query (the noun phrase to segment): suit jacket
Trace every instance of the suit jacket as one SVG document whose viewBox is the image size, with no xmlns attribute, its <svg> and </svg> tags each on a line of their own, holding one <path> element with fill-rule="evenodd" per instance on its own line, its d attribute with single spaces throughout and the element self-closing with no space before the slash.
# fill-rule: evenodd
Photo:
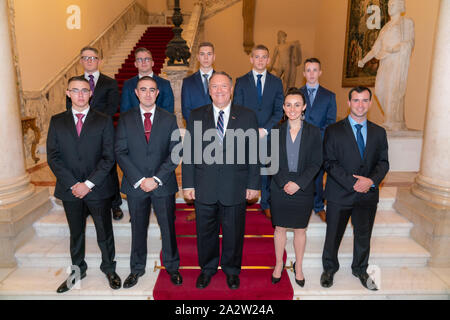
<svg viewBox="0 0 450 320">
<path fill-rule="evenodd" d="M 110 116 L 112 116 L 118 111 L 120 98 L 118 87 L 116 80 L 109 77 L 101 73 L 100 72 L 99 78 L 96 84 L 95 89 L 92 96 L 90 100 L 90 107 L 94 110 L 101 112 Z M 72 102 L 70 98 L 66 96 L 66 109 L 69 110 L 72 106 Z M 84 77 L 84 74 L 80 76 Z"/>
<path fill-rule="evenodd" d="M 188 144 L 189 139 L 184 138 L 184 152 L 182 170 L 182 180 L 183 188 L 195 188 L 196 201 L 206 204 L 213 204 L 219 202 L 224 205 L 229 206 L 240 204 L 246 201 L 246 189 L 260 190 L 260 174 L 258 160 L 252 165 L 249 160 L 251 147 L 256 147 L 258 140 L 258 129 L 256 116 L 250 109 L 236 105 L 231 106 L 229 121 L 223 142 L 224 149 L 223 154 L 223 164 L 207 164 L 202 157 L 201 163 L 195 164 L 194 146 L 198 140 L 202 141 L 202 154 L 205 149 L 211 142 L 202 140 L 203 134 L 210 129 L 215 130 L 213 105 L 208 105 L 192 110 L 187 124 L 186 133 L 190 132 L 191 142 L 190 147 Z M 254 130 L 256 136 L 252 144 L 249 139 L 245 138 L 245 160 L 243 164 L 238 164 L 237 160 L 238 154 L 238 139 L 227 137 L 229 129 Z M 233 164 L 225 164 L 227 152 L 234 151 L 234 160 Z M 194 121 L 200 121 L 202 124 L 202 136 L 196 136 L 201 132 L 194 131 Z M 253 153 L 257 155 L 257 149 Z M 203 156 L 198 153 L 196 156 Z M 230 144 L 234 142 L 234 146 Z"/>
<path fill-rule="evenodd" d="M 304 94 L 306 99 L 307 107 L 305 113 L 305 120 L 311 124 L 319 128 L 323 137 L 326 128 L 331 124 L 336 123 L 336 116 L 337 110 L 335 93 L 328 90 L 321 86 L 319 86 L 318 90 L 315 97 L 313 105 L 310 102 L 309 97 L 306 85 L 300 89 Z"/>
<path fill-rule="evenodd" d="M 80 137 L 78 137 L 73 116 L 72 109 L 53 116 L 50 121 L 47 140 L 47 153 L 48 157 L 47 161 L 50 167 L 57 179 L 54 194 L 56 198 L 66 201 L 74 201 L 78 199 L 73 196 L 70 188 L 78 182 L 82 182 L 88 180 L 95 184 L 91 192 L 86 195 L 84 199 L 89 200 L 98 200 L 110 198 L 114 195 L 115 187 L 112 170 L 115 163 L 114 152 L 114 131 L 112 118 L 96 111 L 92 109 L 89 111 L 84 122 Z"/>
<path fill-rule="evenodd" d="M 212 102 L 209 93 L 205 93 L 202 76 L 200 71 L 198 71 L 193 74 L 183 79 L 182 86 L 181 95 L 182 115 L 187 122 L 191 111 L 196 108 L 213 103 Z"/>
<path fill-rule="evenodd" d="M 272 128 L 276 126 L 283 116 L 283 104 L 284 100 L 283 87 L 281 79 L 267 72 L 266 78 L 263 90 L 262 102 L 259 105 L 257 95 L 257 90 L 252 71 L 236 80 L 233 98 L 233 104 L 244 106 L 254 111 L 257 117 L 259 128 L 265 128 L 269 133 Z"/>
<path fill-rule="evenodd" d="M 156 105 L 165 110 L 171 113 L 175 112 L 174 111 L 174 97 L 172 89 L 169 81 L 158 76 L 154 74 L 153 78 L 157 83 L 159 94 L 156 101 Z M 139 101 L 135 93 L 136 86 L 139 79 L 138 75 L 134 77 L 125 81 L 122 89 L 122 93 L 120 107 L 120 112 L 123 113 L 131 109 L 139 106 Z"/>
<path fill-rule="evenodd" d="M 279 132 L 279 171 L 273 176 L 271 184 L 273 189 L 275 187 L 282 190 L 288 181 L 292 181 L 301 187 L 300 188 L 299 192 L 303 194 L 313 196 L 315 190 L 314 179 L 322 165 L 322 139 L 318 128 L 306 122 L 303 122 L 303 127 L 300 139 L 301 139 L 299 157 L 298 161 L 297 172 L 289 172 L 288 160 L 287 159 L 286 137 L 288 124 L 287 121 L 278 126 Z"/>
<path fill-rule="evenodd" d="M 182 140 L 171 141 L 172 132 L 179 129 L 178 128 L 175 116 L 156 106 L 149 143 L 147 143 L 145 136 L 143 123 L 139 106 L 121 114 L 116 130 L 115 151 L 117 161 L 124 174 L 121 187 L 121 191 L 129 196 L 140 197 L 146 197 L 149 193 L 144 192 L 140 187 L 135 189 L 134 186 L 141 178 L 145 177 L 149 178 L 155 176 L 161 180 L 163 186 L 160 186 L 150 193 L 155 196 L 160 197 L 175 194 L 178 190 L 175 172 L 178 163 L 174 163 L 171 158 L 171 153 L 173 149 Z"/>
<path fill-rule="evenodd" d="M 379 185 L 389 170 L 388 153 L 388 145 L 385 129 L 367 120 L 367 139 L 363 160 L 361 158 L 355 137 L 352 130 L 349 120 L 346 118 L 338 122 L 329 126 L 326 130 L 324 140 L 324 168 L 328 175 L 325 190 L 325 198 L 329 201 L 344 205 L 350 205 L 372 206 L 377 204 L 379 199 Z M 363 176 L 372 179 L 375 185 L 366 194 L 354 192 L 353 187 L 357 180 L 352 174 Z"/>
</svg>

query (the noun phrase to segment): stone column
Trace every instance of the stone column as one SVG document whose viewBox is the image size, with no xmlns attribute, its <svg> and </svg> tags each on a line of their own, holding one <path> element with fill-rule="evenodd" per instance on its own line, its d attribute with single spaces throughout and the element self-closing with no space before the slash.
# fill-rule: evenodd
<svg viewBox="0 0 450 320">
<path fill-rule="evenodd" d="M 48 211 L 51 206 L 49 201 L 47 188 L 36 191 L 34 187 L 30 182 L 30 178 L 25 169 L 25 164 L 23 146 L 23 141 L 19 109 L 16 73 L 13 62 L 12 47 L 7 0 L 0 0 L 0 66 L 0 82 L 2 89 L 0 96 L 0 197 L 0 267 L 10 267 L 16 264 L 14 256 L 15 249 L 33 236 L 32 223 L 44 213 Z"/>
<path fill-rule="evenodd" d="M 189 67 L 185 66 L 170 66 L 164 65 L 163 72 L 167 75 L 167 79 L 170 81 L 174 96 L 174 114 L 176 115 L 179 128 L 185 128 L 185 125 L 183 119 L 181 107 L 181 93 L 182 81 L 187 75 Z"/>
<path fill-rule="evenodd" d="M 0 162 L 0 205 L 6 205 L 29 197 L 34 192 L 34 187 L 30 183 L 29 175 L 26 173 L 25 168 L 21 122 L 19 111 L 18 97 L 16 77 L 16 72 L 14 68 L 9 28 L 8 8 L 6 0 L 1 0 L 0 7 L 0 65 L 2 65 L 0 72 L 0 81 L 2 88 L 2 93 L 0 96 L 0 149 L 1 153 Z"/>
<path fill-rule="evenodd" d="M 448 105 L 448 98 L 450 94 L 450 1 L 441 0 L 437 27 L 427 111 L 420 170 L 410 190 L 399 190 L 395 207 L 399 212 L 403 214 L 415 224 L 411 234 L 413 238 L 430 251 L 432 256 L 430 266 L 450 267 L 450 132 L 449 128 L 450 116 Z"/>
</svg>

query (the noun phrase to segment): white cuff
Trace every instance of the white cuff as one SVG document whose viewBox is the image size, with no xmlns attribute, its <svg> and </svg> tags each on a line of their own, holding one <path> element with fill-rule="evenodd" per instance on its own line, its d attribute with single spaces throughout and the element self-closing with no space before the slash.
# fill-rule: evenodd
<svg viewBox="0 0 450 320">
<path fill-rule="evenodd" d="M 162 182 L 158 177 L 154 176 L 152 177 L 155 179 L 159 186 L 162 186 L 164 184 Z"/>
<path fill-rule="evenodd" d="M 141 186 L 142 181 L 146 179 L 144 176 L 143 178 L 141 178 L 138 182 L 134 184 L 134 188 L 136 189 L 139 188 L 140 184 Z"/>
<path fill-rule="evenodd" d="M 89 189 L 93 189 L 91 188 L 95 187 L 95 183 L 94 185 L 91 181 L 87 180 L 84 182 Z"/>
</svg>

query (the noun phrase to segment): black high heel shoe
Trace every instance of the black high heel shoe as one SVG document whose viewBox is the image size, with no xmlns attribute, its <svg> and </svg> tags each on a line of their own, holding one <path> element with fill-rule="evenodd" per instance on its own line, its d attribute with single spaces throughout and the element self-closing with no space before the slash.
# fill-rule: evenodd
<svg viewBox="0 0 450 320">
<path fill-rule="evenodd" d="M 272 273 L 271 280 L 272 284 L 276 284 L 281 280 L 281 276 L 278 278 L 273 277 L 273 275 Z M 283 266 L 282 273 L 285 267 L 285 263 L 283 263 Z"/>
<path fill-rule="evenodd" d="M 295 282 L 301 287 L 304 287 L 305 283 L 305 279 L 301 280 L 299 280 L 295 278 Z M 295 267 L 296 263 L 294 261 L 293 267 L 294 275 L 296 275 L 296 272 Z"/>
</svg>

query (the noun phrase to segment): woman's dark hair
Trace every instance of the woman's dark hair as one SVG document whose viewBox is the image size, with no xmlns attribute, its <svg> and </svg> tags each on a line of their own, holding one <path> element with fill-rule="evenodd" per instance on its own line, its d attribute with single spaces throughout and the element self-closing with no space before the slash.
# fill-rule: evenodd
<svg viewBox="0 0 450 320">
<path fill-rule="evenodd" d="M 306 99 L 304 93 L 299 89 L 301 88 L 291 87 L 289 88 L 288 88 L 285 94 L 284 100 L 285 100 L 287 96 L 292 95 L 300 95 L 302 97 L 303 105 L 306 103 Z"/>
</svg>

